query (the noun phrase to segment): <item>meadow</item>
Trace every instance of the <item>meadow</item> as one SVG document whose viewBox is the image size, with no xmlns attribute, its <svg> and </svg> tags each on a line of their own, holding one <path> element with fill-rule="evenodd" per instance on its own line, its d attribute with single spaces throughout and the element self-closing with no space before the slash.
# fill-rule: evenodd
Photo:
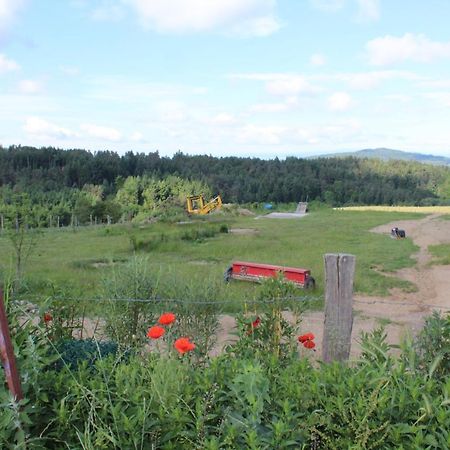
<svg viewBox="0 0 450 450">
<path fill-rule="evenodd" d="M 253 298 L 258 294 L 258 286 L 241 282 L 223 283 L 223 274 L 233 260 L 244 260 L 288 266 L 310 268 L 316 280 L 316 294 L 323 294 L 323 254 L 328 253 L 351 253 L 357 256 L 355 287 L 357 293 L 373 295 L 387 295 L 390 288 L 414 289 L 407 282 L 382 274 L 415 264 L 411 256 L 417 249 L 410 240 L 394 241 L 387 236 L 369 232 L 371 228 L 387 222 L 422 217 L 418 214 L 378 211 L 357 212 L 326 209 L 319 209 L 303 218 L 285 220 L 218 214 L 203 219 L 185 220 L 178 223 L 153 223 L 145 225 L 120 225 L 51 229 L 44 230 L 35 237 L 35 245 L 24 267 L 23 291 L 29 294 L 44 295 L 61 288 L 80 297 L 101 296 L 101 280 L 136 255 L 146 258 L 151 274 L 164 285 L 172 283 L 178 287 L 172 294 L 181 296 L 188 291 L 193 295 L 207 292 L 216 299 L 238 299 Z M 0 251 L 3 256 L 0 268 L 5 278 L 13 273 L 14 254 L 8 238 L 3 235 L 0 239 Z"/>
</svg>

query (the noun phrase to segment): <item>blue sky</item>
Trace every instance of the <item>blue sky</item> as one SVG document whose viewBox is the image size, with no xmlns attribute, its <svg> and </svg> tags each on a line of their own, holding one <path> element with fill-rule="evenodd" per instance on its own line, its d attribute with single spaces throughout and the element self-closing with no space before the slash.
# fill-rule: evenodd
<svg viewBox="0 0 450 450">
<path fill-rule="evenodd" d="M 450 0 L 47 0 L 0 0 L 0 146 L 15 144 L 103 150 L 151 152 L 158 150 L 161 155 L 170 155 L 179 150 L 191 154 L 257 156 L 266 158 L 310 155 L 367 148 L 384 147 L 450 156 L 450 26 Z"/>
</svg>

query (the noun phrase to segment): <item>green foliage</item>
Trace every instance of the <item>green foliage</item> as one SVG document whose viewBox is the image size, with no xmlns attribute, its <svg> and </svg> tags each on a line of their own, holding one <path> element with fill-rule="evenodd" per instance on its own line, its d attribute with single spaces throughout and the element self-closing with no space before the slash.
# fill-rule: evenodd
<svg viewBox="0 0 450 450">
<path fill-rule="evenodd" d="M 422 351 L 428 352 L 421 337 L 414 346 L 406 346 L 400 360 L 389 357 L 382 329 L 363 337 L 364 354 L 360 362 L 354 366 L 338 364 L 312 364 L 305 358 L 292 358 L 283 365 L 271 354 L 261 352 L 246 356 L 227 353 L 200 365 L 190 358 L 151 353 L 118 354 L 114 344 L 103 344 L 86 341 L 60 343 L 66 363 L 53 370 L 56 356 L 50 351 L 45 332 L 29 322 L 21 325 L 16 319 L 24 314 L 23 306 L 8 304 L 8 311 L 12 324 L 14 345 L 19 349 L 18 359 L 25 399 L 19 405 L 9 397 L 4 385 L 0 385 L 0 403 L 3 411 L 0 417 L 0 448 L 59 449 L 63 448 L 118 449 L 267 449 L 377 449 L 396 448 L 405 450 L 422 448 L 439 450 L 450 446 L 450 421 L 449 408 L 450 388 L 448 372 L 439 374 L 435 363 L 421 357 Z M 437 337 L 437 326 L 443 326 L 442 318 L 433 317 L 426 321 L 424 335 Z M 79 364 L 80 354 L 84 354 L 86 362 Z M 104 357 L 91 359 L 99 351 Z"/>
<path fill-rule="evenodd" d="M 434 310 L 433 314 L 426 319 L 424 328 L 419 335 L 416 345 L 416 350 L 418 357 L 418 366 L 426 373 L 427 369 L 430 371 L 426 374 L 431 377 L 450 379 L 450 314 L 444 315 Z"/>
<path fill-rule="evenodd" d="M 6 388 L 6 383 L 0 383 L 0 448 L 10 449 L 29 448 L 43 448 L 38 445 L 34 447 L 35 441 L 40 441 L 37 434 L 32 433 L 32 424 L 41 423 L 51 419 L 47 414 L 52 400 L 51 389 L 43 375 L 44 370 L 52 364 L 57 359 L 49 350 L 48 340 L 43 329 L 33 323 L 33 312 L 28 304 L 14 301 L 10 297 L 11 290 L 6 285 L 5 294 L 5 306 L 18 369 L 21 379 L 21 386 L 24 397 L 21 401 L 17 402 Z M 0 367 L 0 379 L 4 379 L 3 369 Z"/>
<path fill-rule="evenodd" d="M 71 339 L 64 340 L 61 340 L 56 343 L 54 349 L 58 357 L 53 366 L 54 370 L 60 370 L 64 367 L 67 367 L 71 369 L 77 369 L 80 364 L 85 364 L 89 367 L 93 367 L 98 359 L 104 358 L 110 355 L 115 356 L 118 351 L 118 347 L 117 343 L 109 341 L 96 341 L 92 339 L 83 340 Z"/>
<path fill-rule="evenodd" d="M 283 309 L 289 306 L 293 306 L 292 310 L 296 317 L 296 326 L 300 320 L 299 310 L 295 308 L 295 300 L 287 304 L 286 299 L 295 295 L 296 289 L 292 283 L 285 281 L 282 273 L 279 276 L 265 280 L 259 295 L 262 305 L 259 312 L 255 310 L 251 316 L 241 315 L 237 317 L 239 340 L 236 344 L 229 346 L 228 351 L 233 353 L 238 357 L 250 357 L 254 355 L 270 355 L 281 364 L 292 359 L 297 346 L 294 326 L 282 316 Z"/>
<path fill-rule="evenodd" d="M 210 188 L 205 184 L 196 180 L 192 181 L 175 176 L 170 175 L 162 179 L 146 176 L 131 176 L 126 178 L 116 194 L 116 201 L 122 208 L 128 219 L 135 218 L 135 221 L 140 222 L 156 215 L 160 218 L 162 217 L 172 217 L 184 207 L 187 195 L 197 195 L 203 193 L 208 197 L 210 194 Z"/>
<path fill-rule="evenodd" d="M 157 274 L 151 273 L 147 259 L 136 256 L 123 266 L 113 268 L 111 272 L 103 279 L 103 297 L 109 300 L 104 306 L 105 332 L 110 339 L 119 344 L 120 348 L 128 348 L 142 345 L 146 338 L 146 331 L 148 324 L 153 322 L 158 305 L 148 301 L 155 298 L 157 290 L 158 280 Z M 128 299 L 136 301 L 125 301 Z"/>
</svg>

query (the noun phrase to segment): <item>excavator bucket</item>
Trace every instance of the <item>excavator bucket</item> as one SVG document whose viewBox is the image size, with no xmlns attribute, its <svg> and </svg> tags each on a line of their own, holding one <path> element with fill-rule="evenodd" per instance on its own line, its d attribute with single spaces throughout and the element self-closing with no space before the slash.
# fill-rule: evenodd
<svg viewBox="0 0 450 450">
<path fill-rule="evenodd" d="M 212 199 L 208 202 L 205 202 L 203 195 L 197 196 L 187 196 L 187 212 L 190 214 L 194 214 L 205 215 L 216 209 L 220 209 L 222 205 L 222 200 L 220 195 L 219 195 Z"/>
</svg>

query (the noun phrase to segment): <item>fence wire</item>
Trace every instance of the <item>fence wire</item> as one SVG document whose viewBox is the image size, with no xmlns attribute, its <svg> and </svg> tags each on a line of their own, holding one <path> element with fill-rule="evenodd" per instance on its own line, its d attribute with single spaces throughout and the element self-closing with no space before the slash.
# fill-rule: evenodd
<svg viewBox="0 0 450 450">
<path fill-rule="evenodd" d="M 150 304 L 165 303 L 201 305 L 231 305 L 235 306 L 238 304 L 272 304 L 278 302 L 305 302 L 324 301 L 324 295 L 316 296 L 310 296 L 288 297 L 276 298 L 264 300 L 252 299 L 238 299 L 196 300 L 192 300 L 156 297 L 148 299 L 140 298 L 86 298 L 45 295 L 40 296 L 34 295 L 32 296 L 21 296 L 13 297 L 14 300 L 21 301 L 49 300 L 73 302 L 97 303 L 108 302 L 108 303 L 115 302 L 138 303 Z"/>
<path fill-rule="evenodd" d="M 33 295 L 13 296 L 14 300 L 28 302 L 47 300 L 69 302 L 98 303 L 111 303 L 115 302 L 130 303 L 155 304 L 205 305 L 218 305 L 216 306 L 230 305 L 235 307 L 240 304 L 251 305 L 280 303 L 309 303 L 325 301 L 325 296 L 323 295 L 310 295 L 294 297 L 287 297 L 268 299 L 264 300 L 258 299 L 221 299 L 211 300 L 193 299 L 182 299 L 158 297 L 150 298 L 118 298 L 110 297 L 106 298 L 96 297 L 89 298 L 46 295 Z M 369 305 L 380 304 L 408 306 L 429 309 L 439 309 L 443 311 L 450 311 L 450 306 L 424 303 L 375 299 L 365 300 L 353 299 L 353 304 Z"/>
</svg>

